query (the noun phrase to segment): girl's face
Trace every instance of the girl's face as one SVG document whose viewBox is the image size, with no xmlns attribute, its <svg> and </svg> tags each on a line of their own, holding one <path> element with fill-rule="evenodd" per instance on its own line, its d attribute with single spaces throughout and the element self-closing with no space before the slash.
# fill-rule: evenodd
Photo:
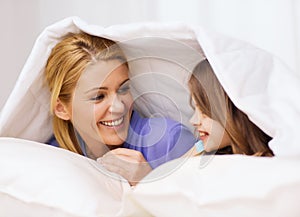
<svg viewBox="0 0 300 217">
<path fill-rule="evenodd" d="M 190 120 L 191 124 L 195 127 L 195 132 L 196 130 L 198 138 L 203 141 L 205 151 L 208 152 L 215 151 L 230 145 L 231 142 L 229 136 L 225 130 L 221 125 L 220 123 L 212 119 L 206 115 L 202 113 L 198 106 L 193 99 L 193 104 L 194 102 L 195 108 L 194 113 Z"/>
<path fill-rule="evenodd" d="M 101 150 L 100 146 L 106 145 L 115 146 L 122 145 L 125 140 L 126 140 L 131 118 L 133 99 L 130 90 L 130 81 L 128 75 L 128 69 L 127 65 L 121 63 L 117 60 L 111 60 L 107 61 L 99 61 L 95 64 L 89 66 L 78 81 L 77 86 L 74 92 L 73 99 L 71 120 L 75 128 L 86 142 L 89 149 L 95 156 L 101 155 Z"/>
</svg>

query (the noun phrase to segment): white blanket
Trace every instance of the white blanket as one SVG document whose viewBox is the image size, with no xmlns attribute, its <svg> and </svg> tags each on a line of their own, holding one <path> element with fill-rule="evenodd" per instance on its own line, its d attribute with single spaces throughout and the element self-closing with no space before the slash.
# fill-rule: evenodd
<svg viewBox="0 0 300 217">
<path fill-rule="evenodd" d="M 49 94 L 46 88 L 42 86 L 42 76 L 45 63 L 52 47 L 68 32 L 76 32 L 80 30 L 96 35 L 119 41 L 124 49 L 130 61 L 132 79 L 135 83 L 136 107 L 146 115 L 157 113 L 171 117 L 188 125 L 191 110 L 188 104 L 188 92 L 185 84 L 193 67 L 203 56 L 203 52 L 210 62 L 222 84 L 236 106 L 246 113 L 252 121 L 268 134 L 274 138 L 269 144 L 277 156 L 290 155 L 300 155 L 300 147 L 297 137 L 300 127 L 300 101 L 298 96 L 300 92 L 300 82 L 299 75 L 290 71 L 280 60 L 266 52 L 249 44 L 208 31 L 200 27 L 182 24 L 170 24 L 144 23 L 112 26 L 106 28 L 88 24 L 77 17 L 69 17 L 45 29 L 38 38 L 13 91 L 3 109 L 0 118 L 0 135 L 28 139 L 41 142 L 45 142 L 52 133 L 51 119 L 49 115 Z"/>
<path fill-rule="evenodd" d="M 163 217 L 199 216 L 212 217 L 216 216 L 221 217 L 272 217 L 277 216 L 298 217 L 300 213 L 299 201 L 300 189 L 300 160 L 295 158 L 287 158 L 279 157 L 273 158 L 242 156 L 238 155 L 217 156 L 207 159 L 199 157 L 186 159 L 184 165 L 174 170 L 180 160 L 175 160 L 162 165 L 152 172 L 133 189 L 120 177 L 111 175 L 95 161 L 66 150 L 30 141 L 11 138 L 0 138 L 0 202 L 1 216 L 44 217 L 58 216 L 75 217 L 123 217 L 127 216 L 134 217 L 148 216 Z"/>
<path fill-rule="evenodd" d="M 263 216 L 274 216 L 278 213 L 286 213 L 290 216 L 299 216 L 299 207 L 292 202 L 288 202 L 288 198 L 299 199 L 299 170 L 300 145 L 297 137 L 300 131 L 300 101 L 298 96 L 300 92 L 300 76 L 289 70 L 280 60 L 268 53 L 249 44 L 208 31 L 198 26 L 183 24 L 170 24 L 146 23 L 118 25 L 105 28 L 88 24 L 77 17 L 70 17 L 48 27 L 39 36 L 12 92 L 1 113 L 0 122 L 0 136 L 20 138 L 44 143 L 52 134 L 51 116 L 49 114 L 49 93 L 46 87 L 42 86 L 44 66 L 52 47 L 68 32 L 84 31 L 91 34 L 119 41 L 130 61 L 131 78 L 134 84 L 133 93 L 136 99 L 136 109 L 141 110 L 146 117 L 155 114 L 168 116 L 187 124 L 192 111 L 189 105 L 189 94 L 186 83 L 195 64 L 205 57 L 209 60 L 221 83 L 236 106 L 246 113 L 252 121 L 273 138 L 269 145 L 277 157 L 270 159 L 240 156 L 215 157 L 201 170 L 197 169 L 197 159 L 188 159 L 185 165 L 162 179 L 140 185 L 133 191 L 126 185 L 108 181 L 111 185 L 95 193 L 107 192 L 116 185 L 124 197 L 116 202 L 113 210 L 107 209 L 111 215 L 119 214 L 133 216 L 146 215 L 165 216 L 181 216 L 185 213 L 189 216 L 227 216 L 244 216 L 248 213 Z M 4 139 L 0 141 L 2 165 L 1 164 L 0 196 L 13 205 L 6 207 L 8 215 L 19 214 L 18 206 L 27 207 L 28 216 L 35 212 L 28 202 L 33 201 L 35 205 L 48 203 L 32 193 L 35 186 L 31 186 L 27 175 L 36 180 L 40 175 L 32 172 L 25 157 L 33 160 L 40 159 L 42 165 L 48 165 L 55 157 L 64 156 L 60 159 L 62 164 L 78 162 L 84 172 L 92 164 L 81 164 L 82 158 L 66 157 L 75 154 L 67 151 L 34 143 L 48 152 L 30 151 L 32 145 L 29 141 Z M 61 214 L 61 216 L 75 215 L 72 206 L 80 205 L 81 199 L 61 206 L 54 202 L 55 196 L 51 198 L 52 209 L 58 213 L 66 208 L 68 214 Z M 97 216 L 94 203 L 91 211 L 86 204 L 79 216 Z M 83 196 L 75 191 L 66 197 L 87 197 L 92 191 L 89 185 L 83 186 L 77 182 L 76 186 L 86 187 L 89 193 Z M 58 172 L 49 177 L 49 185 L 57 180 L 63 172 L 69 172 L 57 167 Z M 28 180 L 18 187 L 8 185 L 24 175 Z M 164 171 L 171 162 L 152 172 L 148 178 Z M 65 184 L 76 181 L 73 172 L 71 178 L 63 180 Z M 23 157 L 12 158 L 13 164 L 9 162 L 8 153 Z M 24 168 L 11 167 L 19 159 Z M 100 178 L 95 172 L 91 172 L 87 179 Z M 16 197 L 23 188 L 29 188 L 23 195 Z M 52 187 L 53 195 L 60 195 Z M 24 142 L 24 151 L 20 148 Z M 38 158 L 42 153 L 45 158 Z M 5 161 L 9 166 L 3 166 Z"/>
</svg>

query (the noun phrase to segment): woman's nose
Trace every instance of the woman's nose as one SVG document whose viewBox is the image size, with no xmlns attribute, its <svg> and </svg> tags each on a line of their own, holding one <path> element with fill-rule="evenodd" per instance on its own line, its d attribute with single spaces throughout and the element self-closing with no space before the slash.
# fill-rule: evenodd
<svg viewBox="0 0 300 217">
<path fill-rule="evenodd" d="M 109 112 L 112 113 L 123 113 L 124 111 L 125 106 L 122 100 L 119 96 L 115 96 L 111 101 L 111 103 L 109 107 Z"/>
</svg>

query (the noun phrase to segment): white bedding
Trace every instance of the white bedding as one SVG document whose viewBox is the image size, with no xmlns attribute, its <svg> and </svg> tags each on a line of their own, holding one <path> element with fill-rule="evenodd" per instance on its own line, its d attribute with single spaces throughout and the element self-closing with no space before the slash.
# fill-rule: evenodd
<svg viewBox="0 0 300 217">
<path fill-rule="evenodd" d="M 116 216 L 121 207 L 122 196 L 124 189 L 130 189 L 129 184 L 125 182 L 112 179 L 101 171 L 101 166 L 94 161 L 87 158 L 62 149 L 39 143 L 23 140 L 4 137 L 0 139 L 0 151 L 1 155 L 0 162 L 0 208 L 1 212 L 0 216 L 59 216 Z"/>
<path fill-rule="evenodd" d="M 300 160 L 295 158 L 275 158 L 247 157 L 239 155 L 215 156 L 209 159 L 201 159 L 201 157 L 190 158 L 185 161 L 184 165 L 173 171 L 174 165 L 179 164 L 177 159 L 159 167 L 147 176 L 145 180 L 158 180 L 150 182 L 144 180 L 133 189 L 121 178 L 108 176 L 107 171 L 94 161 L 68 151 L 43 144 L 30 141 L 3 137 L 0 141 L 0 171 L 0 204 L 1 216 L 43 217 L 58 216 L 78 217 L 123 216 L 137 217 L 156 216 L 160 217 L 203 216 L 208 217 L 215 216 L 238 217 L 242 216 L 249 217 L 257 216 L 266 217 L 282 216 L 289 217 L 298 217 L 300 213 L 299 201 L 300 189 Z"/>
<path fill-rule="evenodd" d="M 300 210 L 295 201 L 299 201 L 300 147 L 298 140 L 300 117 L 300 100 L 297 100 L 300 92 L 300 76 L 289 70 L 280 60 L 268 53 L 251 45 L 204 29 L 200 27 L 184 24 L 170 24 L 148 23 L 117 25 L 106 28 L 86 23 L 78 17 L 69 17 L 46 28 L 38 38 L 14 88 L 1 113 L 0 120 L 0 137 L 1 168 L 0 183 L 0 211 L 8 216 L 40 216 L 38 210 L 45 216 L 50 216 L 55 213 L 59 216 L 182 216 L 259 216 L 300 216 Z M 204 57 L 208 58 L 222 84 L 236 106 L 245 112 L 253 122 L 273 138 L 269 145 L 276 155 L 274 159 L 239 156 L 221 156 L 215 157 L 206 162 L 202 169 L 196 168 L 201 159 L 189 159 L 177 170 L 167 170 L 175 161 L 167 164 L 154 171 L 147 178 L 156 177 L 156 181 L 140 184 L 133 190 L 121 180 L 112 180 L 95 168 L 94 162 L 70 152 L 30 141 L 44 143 L 52 134 L 51 118 L 49 114 L 49 92 L 42 85 L 44 65 L 51 49 L 64 34 L 80 30 L 121 42 L 121 46 L 130 60 L 129 64 L 134 87 L 133 92 L 136 99 L 136 108 L 146 116 L 157 115 L 169 116 L 182 122 L 187 125 L 192 110 L 189 106 L 189 95 L 186 84 L 190 72 L 194 65 Z"/>
</svg>

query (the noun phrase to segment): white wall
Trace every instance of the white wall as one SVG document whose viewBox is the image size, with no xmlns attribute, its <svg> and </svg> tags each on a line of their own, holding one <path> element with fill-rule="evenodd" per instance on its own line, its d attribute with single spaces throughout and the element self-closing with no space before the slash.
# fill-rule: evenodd
<svg viewBox="0 0 300 217">
<path fill-rule="evenodd" d="M 37 24 L 38 7 L 37 0 L 30 0 L 30 5 L 25 1 L 20 1 L 0 0 L 0 23 L 1 27 L 0 42 L 0 52 L 1 70 L 0 74 L 1 78 L 0 89 L 0 108 L 1 108 L 13 88 L 15 82 L 31 49 L 37 34 L 38 22 Z"/>
<path fill-rule="evenodd" d="M 58 0 L 0 0 L 0 22 L 1 26 L 0 43 L 1 48 L 0 53 L 1 64 L 0 105 L 0 109 L 2 108 L 30 52 L 34 42 L 39 33 L 47 26 L 65 17 L 75 15 L 79 16 L 90 23 L 106 26 L 135 22 L 151 21 L 162 22 L 176 22 L 178 21 L 201 25 L 212 29 L 250 42 L 262 48 L 267 50 L 283 59 L 293 70 L 297 70 L 300 75 L 300 22 L 300 2 L 296 0 L 189 0 L 182 1 L 176 0 Z"/>
</svg>

